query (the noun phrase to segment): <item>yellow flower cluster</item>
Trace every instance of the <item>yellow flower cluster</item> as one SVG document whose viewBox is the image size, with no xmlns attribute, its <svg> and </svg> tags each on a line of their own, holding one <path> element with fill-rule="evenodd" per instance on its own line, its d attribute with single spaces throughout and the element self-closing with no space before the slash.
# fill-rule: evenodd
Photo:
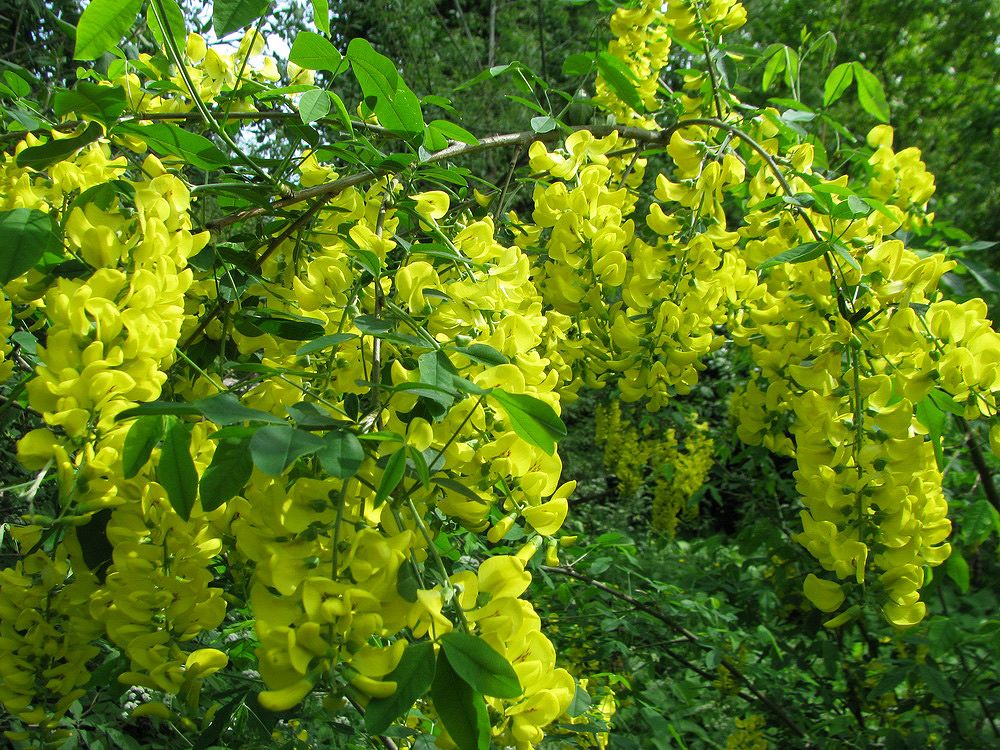
<svg viewBox="0 0 1000 750">
<path fill-rule="evenodd" d="M 530 149 L 532 171 L 558 178 L 550 183 L 535 186 L 533 224 L 522 223 L 513 215 L 520 245 L 540 247 L 538 286 L 547 305 L 570 321 L 571 338 L 560 347 L 576 376 L 571 387 L 617 385 L 625 402 L 644 401 L 649 411 L 658 411 L 672 395 L 688 393 L 696 383 L 702 359 L 724 341 L 712 328 L 725 323 L 741 298 L 753 295 L 758 287 L 756 275 L 736 253 L 730 251 L 739 236 L 726 230 L 722 203 L 724 192 L 742 183 L 742 163 L 727 155 L 702 167 L 699 145 L 675 132 L 667 150 L 692 178 L 690 186 L 674 184 L 659 174 L 655 196 L 644 222 L 654 235 L 644 240 L 634 218 L 635 198 L 629 187 L 641 184 L 646 162 L 640 158 L 630 164 L 605 155 L 619 142 L 615 134 L 596 140 L 584 130 L 567 137 L 565 153 L 549 152 L 538 142 Z M 691 127 L 690 136 L 696 139 L 702 131 Z"/>
<path fill-rule="evenodd" d="M 615 37 L 608 45 L 608 54 L 620 63 L 635 81 L 638 97 L 646 111 L 655 112 L 659 107 L 657 95 L 659 87 L 658 75 L 667 63 L 671 42 L 667 27 L 663 22 L 663 4 L 652 0 L 645 0 L 634 8 L 619 8 L 613 13 L 610 24 L 612 33 Z M 620 123 L 642 127 L 656 127 L 653 117 L 645 116 L 621 100 L 603 74 L 597 76 L 595 101 Z"/>
<path fill-rule="evenodd" d="M 658 278 L 638 295 L 633 283 L 648 265 L 640 234 L 623 209 L 621 226 L 634 235 L 622 253 L 630 260 L 613 291 L 596 270 L 604 248 L 570 222 L 561 233 L 555 208 L 591 187 L 583 166 L 573 188 L 558 184 L 536 188 L 536 229 L 528 235 L 546 250 L 542 288 L 553 307 L 574 319 L 575 370 L 589 386 L 615 381 L 626 401 L 643 398 L 652 410 L 694 385 L 698 360 L 717 345 L 714 336 L 724 324 L 736 343 L 749 349 L 757 370 L 731 404 L 740 438 L 795 457 L 804 531 L 797 537 L 836 580 L 808 577 L 805 593 L 822 610 L 836 613 L 853 590 L 852 602 L 874 601 L 890 621 L 903 628 L 919 621 L 926 611 L 919 598 L 924 566 L 940 564 L 947 556 L 950 525 L 928 428 L 917 416 L 920 410 L 959 409 L 969 418 L 995 415 L 1000 343 L 979 300 L 962 304 L 941 300 L 935 284 L 950 265 L 942 256 L 919 257 L 891 235 L 927 219 L 926 204 L 934 185 L 915 148 L 893 153 L 891 129 L 882 125 L 870 132 L 866 182 L 852 188 L 846 176 L 831 180 L 813 170 L 814 146 L 797 142 L 777 126 L 777 111 L 750 120 L 729 119 L 740 129 L 674 126 L 667 148 L 674 170 L 657 176 L 657 192 L 645 224 L 662 238 L 651 255 Z M 737 3 L 671 3 L 661 19 L 676 37 L 709 41 L 741 23 L 745 15 Z M 669 359 L 690 369 L 670 372 L 661 385 L 642 371 L 654 360 L 653 335 L 674 329 L 680 334 L 660 344 Z M 727 116 L 728 110 L 706 95 L 685 100 L 685 111 L 693 117 Z M 624 358 L 609 363 L 623 374 L 617 382 L 602 372 L 601 344 L 605 350 L 621 349 Z M 544 172 L 554 160 L 537 146 L 531 167 Z M 646 308 L 664 316 L 662 327 L 644 327 Z M 827 623 L 833 627 L 854 617 L 858 607 L 850 607 Z M 728 192 L 744 210 L 734 227 L 732 201 L 722 208 Z M 636 467 L 622 465 L 627 484 L 635 485 Z M 788 209 L 804 193 L 814 198 Z M 574 269 L 560 277 L 560 260 Z M 795 262 L 813 248 L 811 261 Z M 690 82 L 704 93 L 707 81 Z"/>
<path fill-rule="evenodd" d="M 158 396 L 173 358 L 184 315 L 184 295 L 191 278 L 185 260 L 204 246 L 208 236 L 191 233 L 187 187 L 150 156 L 143 164 L 143 176 L 100 205 L 97 200 L 73 207 L 65 218 L 65 244 L 88 271 L 73 278 L 49 278 L 35 269 L 6 285 L 12 298 L 45 321 L 45 339 L 38 349 L 39 365 L 27 388 L 30 406 L 41 414 L 48 426 L 28 433 L 19 443 L 18 454 L 26 469 L 44 470 L 53 465 L 58 473 L 61 509 L 66 521 L 79 526 L 100 508 L 119 508 L 108 527 L 111 536 L 120 526 L 119 547 L 103 588 L 97 585 L 78 551 L 74 554 L 72 532 L 67 532 L 60 545 L 35 551 L 19 563 L 18 576 L 48 565 L 60 571 L 61 580 L 49 580 L 51 619 L 57 631 L 62 617 L 72 621 L 84 644 L 103 631 L 125 648 L 146 677 L 136 683 L 176 688 L 185 661 L 166 645 L 172 636 L 157 614 L 169 610 L 176 618 L 199 618 L 197 609 L 186 609 L 197 591 L 198 576 L 186 569 L 186 579 L 164 572 L 166 586 L 153 587 L 148 568 L 170 559 L 161 545 L 140 541 L 135 534 L 144 524 L 164 534 L 174 525 L 172 542 L 183 548 L 182 522 L 162 499 L 163 490 L 148 477 L 129 481 L 121 480 L 121 458 L 125 429 L 115 421 L 120 411 Z M 1 181 L 8 186 L 8 201 L 26 207 L 50 210 L 71 194 L 122 176 L 124 159 L 111 159 L 107 142 L 98 142 L 68 161 L 57 164 L 45 176 L 7 160 Z M 42 725 L 56 722 L 69 703 L 63 697 L 76 694 L 65 686 L 86 682 L 86 663 L 93 650 L 87 645 L 56 652 L 41 628 L 21 653 L 30 660 L 33 647 L 50 659 L 49 669 L 62 672 L 64 681 L 46 683 L 51 695 L 42 690 L 28 701 L 4 701 L 25 722 Z M 0 606 L 33 609 L 13 577 L 0 585 Z M 200 559 L 203 592 L 212 578 L 204 570 L 215 551 Z M 38 538 L 43 529 L 29 524 L 21 533 Z M 37 717 L 44 706 L 50 711 L 43 722 Z M 174 572 L 185 570 L 180 555 Z M 29 135 L 17 151 L 33 144 Z M 55 526 L 57 541 L 65 527 Z M 188 639 L 199 631 L 185 628 Z M 216 625 L 223 611 L 217 607 Z"/>
<path fill-rule="evenodd" d="M 975 302 L 962 305 L 938 299 L 936 281 L 951 266 L 940 256 L 919 257 L 888 236 L 905 222 L 904 211 L 892 205 L 881 212 L 863 204 L 858 213 L 806 211 L 817 231 L 840 236 L 843 249 L 828 263 L 820 260 L 777 266 L 768 271 L 768 293 L 749 307 L 734 338 L 748 346 L 759 370 L 732 406 L 741 438 L 796 456 L 798 487 L 806 507 L 799 539 L 827 571 L 858 586 L 860 603 L 870 585 L 886 618 L 902 628 L 920 621 L 926 609 L 919 599 L 924 565 L 937 565 L 947 557 L 950 526 L 933 449 L 915 412 L 920 404 L 934 408 L 945 397 L 961 404 L 970 417 L 995 413 L 995 393 L 1000 384 L 994 363 L 1000 354 L 1000 340 L 985 319 L 985 307 Z M 769 209 L 750 211 L 742 230 L 750 262 L 758 263 L 814 239 L 804 220 Z M 812 575 L 805 582 L 805 594 L 821 610 L 835 613 L 846 599 L 848 586 Z M 879 127 L 871 137 L 881 163 L 892 163 L 890 130 Z M 926 180 L 918 194 L 911 184 L 924 179 L 913 171 L 906 173 L 905 209 L 916 195 L 925 202 L 930 194 Z M 802 146 L 791 155 L 801 175 L 811 172 L 811 148 Z M 844 196 L 844 178 L 833 183 L 820 180 L 814 191 Z M 761 201 L 779 187 L 761 182 L 754 197 Z M 828 623 L 832 626 L 850 619 L 857 609 L 849 609 Z M 808 190 L 809 184 L 799 175 L 791 180 L 793 190 Z M 777 146 L 771 132 L 762 128 L 763 143 Z"/>
<path fill-rule="evenodd" d="M 266 40 L 257 32 L 251 29 L 242 39 L 235 54 L 228 54 L 207 45 L 206 40 L 197 33 L 189 34 L 183 51 L 188 75 L 200 100 L 210 104 L 224 91 L 234 90 L 241 82 L 275 83 L 281 78 L 275 59 L 261 54 Z M 192 111 L 196 105 L 189 93 L 188 83 L 175 67 L 166 73 L 154 63 L 152 56 L 141 52 L 135 60 L 116 60 L 109 69 L 109 80 L 124 89 L 129 107 L 133 111 L 147 113 L 182 113 Z M 312 83 L 312 71 L 303 70 L 289 62 L 289 75 L 294 83 Z M 232 112 L 256 112 L 252 99 L 248 98 L 231 108 Z M 155 91 L 147 85 L 151 82 L 163 82 Z"/>
<path fill-rule="evenodd" d="M 595 415 L 595 442 L 604 449 L 604 464 L 618 480 L 617 491 L 622 498 L 632 496 L 645 484 L 651 484 L 652 504 L 652 529 L 674 537 L 680 516 L 691 517 L 697 514 L 697 506 L 689 503 L 690 499 L 703 484 L 713 464 L 714 441 L 709 437 L 706 423 L 695 423 L 691 432 L 685 438 L 682 450 L 675 429 L 669 428 L 661 435 L 657 435 L 653 425 L 648 423 L 641 430 L 630 420 L 623 421 L 620 401 L 614 400 L 607 404 L 598 404 Z"/>
<path fill-rule="evenodd" d="M 5 668 L 0 673 L 0 703 L 25 723 L 37 726 L 48 741 L 65 740 L 69 734 L 56 727 L 71 704 L 85 694 L 84 687 L 89 679 L 88 664 L 101 650 L 92 642 L 101 634 L 101 626 L 87 615 L 87 602 L 95 584 L 91 576 L 77 573 L 64 545 L 53 554 L 39 549 L 42 533 L 36 525 L 10 529 L 23 555 L 16 566 L 0 570 L 0 657 Z M 29 740 L 28 733 L 14 733 L 9 740 Z"/>
<path fill-rule="evenodd" d="M 674 429 L 668 430 L 664 439 L 655 444 L 651 457 L 651 463 L 656 472 L 653 487 L 652 528 L 671 537 L 675 535 L 678 522 L 682 517 L 688 519 L 697 515 L 698 505 L 690 501 L 695 492 L 702 487 L 713 464 L 714 441 L 709 437 L 706 423 L 697 423 L 684 440 L 684 452 L 680 450 Z"/>
<path fill-rule="evenodd" d="M 771 746 L 763 732 L 766 726 L 765 718 L 759 714 L 750 714 L 742 718 L 738 718 L 734 720 L 736 728 L 726 739 L 726 750 L 766 750 Z"/>
</svg>

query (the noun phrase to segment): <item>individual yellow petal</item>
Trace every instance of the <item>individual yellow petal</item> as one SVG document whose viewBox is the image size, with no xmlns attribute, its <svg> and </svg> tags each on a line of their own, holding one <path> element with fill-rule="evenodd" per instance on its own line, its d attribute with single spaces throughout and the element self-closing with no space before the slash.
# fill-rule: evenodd
<svg viewBox="0 0 1000 750">
<path fill-rule="evenodd" d="M 531 580 L 531 575 L 524 570 L 524 562 L 512 556 L 497 556 L 486 559 L 480 566 L 478 573 L 480 591 L 489 593 L 494 599 L 502 597 L 518 597 L 526 590 Z"/>
<path fill-rule="evenodd" d="M 822 579 L 813 574 L 809 574 L 804 581 L 803 589 L 806 596 L 818 609 L 824 612 L 832 612 L 841 606 L 845 598 L 845 594 L 840 584 Z"/>
<path fill-rule="evenodd" d="M 276 712 L 285 711 L 292 708 L 301 702 L 311 691 L 314 683 L 307 679 L 303 679 L 277 690 L 269 690 L 261 692 L 258 697 L 258 702 L 267 710 Z"/>
<path fill-rule="evenodd" d="M 228 663 L 228 656 L 221 651 L 211 648 L 197 649 L 189 655 L 185 664 L 185 670 L 187 675 L 194 678 L 207 677 L 225 667 Z"/>
</svg>

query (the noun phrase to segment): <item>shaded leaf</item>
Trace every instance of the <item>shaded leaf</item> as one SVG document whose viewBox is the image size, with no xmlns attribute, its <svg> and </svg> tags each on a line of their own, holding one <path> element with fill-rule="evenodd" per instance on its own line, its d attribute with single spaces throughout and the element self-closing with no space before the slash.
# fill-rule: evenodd
<svg viewBox="0 0 1000 750">
<path fill-rule="evenodd" d="M 84 561 L 89 569 L 94 573 L 100 583 L 103 584 L 108 566 L 111 564 L 113 556 L 113 546 L 107 538 L 106 529 L 112 515 L 112 510 L 108 508 L 103 508 L 92 515 L 87 523 L 74 529 L 80 546 Z"/>
<path fill-rule="evenodd" d="M 83 12 L 77 25 L 75 42 L 74 59 L 83 60 L 93 60 L 115 47 L 134 24 L 144 0 L 91 0 Z"/>
<path fill-rule="evenodd" d="M 566 427 L 552 407 L 537 398 L 521 394 L 510 394 L 498 388 L 494 388 L 490 394 L 506 414 L 511 427 L 517 435 L 527 442 L 540 448 L 550 455 L 554 452 L 555 442 L 567 435 Z"/>
<path fill-rule="evenodd" d="M 16 160 L 18 167 L 28 167 L 38 170 L 42 170 L 54 163 L 68 158 L 81 148 L 99 139 L 103 134 L 103 129 L 98 123 L 90 122 L 81 134 L 67 138 L 52 138 L 48 141 L 40 145 L 27 148 L 18 153 Z"/>
<path fill-rule="evenodd" d="M 762 271 L 772 267 L 786 263 L 800 263 L 816 259 L 823 255 L 830 249 L 828 243 L 812 242 L 802 244 L 771 257 L 758 266 L 758 271 Z"/>
<path fill-rule="evenodd" d="M 250 441 L 250 451 L 254 465 L 262 472 L 271 476 L 279 476 L 299 458 L 316 452 L 325 446 L 323 439 L 311 433 L 288 426 L 270 426 L 259 429 Z"/>
<path fill-rule="evenodd" d="M 270 0 L 214 0 L 213 11 L 213 27 L 217 35 L 223 36 L 242 28 L 256 21 L 270 7 Z"/>
<path fill-rule="evenodd" d="M 123 124 L 116 127 L 116 131 L 133 135 L 144 141 L 152 151 L 161 155 L 177 156 L 198 169 L 211 170 L 227 166 L 229 161 L 225 154 L 208 139 L 198 134 L 189 132 L 169 123 L 159 122 L 145 125 Z"/>
<path fill-rule="evenodd" d="M 413 705 L 417 699 L 424 695 L 431 686 L 435 676 L 435 656 L 433 644 L 428 641 L 409 644 L 395 670 L 384 679 L 397 682 L 396 693 L 386 698 L 373 700 L 368 703 L 365 713 L 365 727 L 370 734 L 383 734 L 394 721 L 406 713 Z"/>
<path fill-rule="evenodd" d="M 248 439 L 223 439 L 217 446 L 211 463 L 202 476 L 199 485 L 202 508 L 207 512 L 213 510 L 242 492 L 252 473 L 253 463 L 250 452 Z"/>
<path fill-rule="evenodd" d="M 0 212 L 0 284 L 4 284 L 20 276 L 32 268 L 47 252 L 62 255 L 63 246 L 56 223 L 50 215 L 34 209 L 16 208 L 9 211 Z"/>
<path fill-rule="evenodd" d="M 474 691 L 452 668 L 442 649 L 438 656 L 431 692 L 434 707 L 446 729 L 459 750 L 487 750 L 489 743 L 489 720 L 485 702 L 482 696 Z"/>
<path fill-rule="evenodd" d="M 406 466 L 406 447 L 401 447 L 392 453 L 385 465 L 375 498 L 375 506 L 379 505 L 391 495 L 403 478 Z"/>
<path fill-rule="evenodd" d="M 365 458 L 364 448 L 354 433 L 335 431 L 324 436 L 323 445 L 318 451 L 317 456 L 323 470 L 332 476 L 345 479 L 356 474 Z"/>
<path fill-rule="evenodd" d="M 144 465 L 148 462 L 153 450 L 165 434 L 165 421 L 162 415 L 151 415 L 138 418 L 126 434 L 122 451 L 122 459 L 123 475 L 125 479 L 129 479 L 137 475 Z"/>
<path fill-rule="evenodd" d="M 453 631 L 442 636 L 440 640 L 448 661 L 457 674 L 475 690 L 485 695 L 511 699 L 519 697 L 523 692 L 514 669 L 506 659 L 480 638 L 458 631 Z"/>
<path fill-rule="evenodd" d="M 118 86 L 103 86 L 85 81 L 78 81 L 74 88 L 57 92 L 54 97 L 54 111 L 61 117 L 75 112 L 78 116 L 92 116 L 109 125 L 122 115 L 126 107 L 125 90 Z"/>
<path fill-rule="evenodd" d="M 197 498 L 198 482 L 197 470 L 190 454 L 191 431 L 188 425 L 180 421 L 175 421 L 166 432 L 156 470 L 157 480 L 167 493 L 170 504 L 183 520 L 188 521 Z"/>
</svg>

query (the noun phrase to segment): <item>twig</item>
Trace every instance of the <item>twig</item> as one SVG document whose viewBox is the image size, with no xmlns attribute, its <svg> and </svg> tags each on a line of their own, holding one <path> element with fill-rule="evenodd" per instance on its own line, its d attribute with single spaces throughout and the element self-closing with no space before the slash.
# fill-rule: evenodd
<svg viewBox="0 0 1000 750">
<path fill-rule="evenodd" d="M 629 604 L 641 611 L 661 621 L 689 642 L 700 647 L 705 647 L 696 635 L 676 621 L 673 617 L 657 608 L 647 604 L 625 592 L 619 590 L 593 578 L 567 567 L 559 566 L 555 567 L 543 566 L 543 570 L 562 575 L 584 582 Z M 755 687 L 752 683 L 728 657 L 722 656 L 719 663 L 761 703 L 794 732 L 806 740 L 808 747 L 812 746 L 808 735 L 787 713 L 784 709 Z"/>
<path fill-rule="evenodd" d="M 969 450 L 971 460 L 979 475 L 986 497 L 995 509 L 1000 510 L 1000 497 L 993 479 L 993 475 L 986 461 L 978 441 L 969 424 L 964 418 L 955 415 L 956 422 L 964 432 L 966 444 Z"/>
</svg>

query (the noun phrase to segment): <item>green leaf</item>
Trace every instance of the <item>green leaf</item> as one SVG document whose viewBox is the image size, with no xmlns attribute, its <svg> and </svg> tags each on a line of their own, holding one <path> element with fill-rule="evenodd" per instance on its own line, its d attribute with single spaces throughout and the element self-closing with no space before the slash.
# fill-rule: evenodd
<svg viewBox="0 0 1000 750">
<path fill-rule="evenodd" d="M 479 143 L 479 139 L 474 135 L 465 129 L 455 124 L 445 120 L 438 119 L 431 122 L 430 125 L 434 127 L 446 137 L 454 141 L 475 145 Z"/>
<path fill-rule="evenodd" d="M 337 427 L 337 422 L 330 417 L 328 413 L 313 403 L 304 401 L 286 408 L 286 410 L 299 427 L 310 430 L 323 429 L 332 429 Z"/>
<path fill-rule="evenodd" d="M 981 544 L 993 534 L 1000 534 L 1000 514 L 987 499 L 980 499 L 968 506 L 962 514 L 961 521 L 959 525 L 962 537 L 967 543 L 975 545 Z"/>
<path fill-rule="evenodd" d="M 396 589 L 398 594 L 406 601 L 415 604 L 418 600 L 417 593 L 420 583 L 414 564 L 408 559 L 402 562 L 398 570 Z"/>
<path fill-rule="evenodd" d="M 920 664 L 917 668 L 920 679 L 923 681 L 933 695 L 939 700 L 946 704 L 950 704 L 954 698 L 954 689 L 948 680 L 939 670 L 932 666 L 924 664 Z"/>
<path fill-rule="evenodd" d="M 78 116 L 93 116 L 108 126 L 122 115 L 127 105 L 124 89 L 118 86 L 103 86 L 85 81 L 78 81 L 74 88 L 57 92 L 54 98 L 54 111 L 61 117 L 75 112 Z"/>
<path fill-rule="evenodd" d="M 475 690 L 485 695 L 511 699 L 519 697 L 523 692 L 514 669 L 506 659 L 480 638 L 458 631 L 453 631 L 444 635 L 440 640 L 448 661 L 457 674 Z"/>
<path fill-rule="evenodd" d="M 187 35 L 184 16 L 176 0 L 160 0 L 166 16 L 166 23 L 173 41 L 178 50 L 184 51 L 186 44 Z M 153 10 L 152 1 L 147 8 L 146 22 L 156 42 L 162 47 L 167 46 L 164 34 Z"/>
<path fill-rule="evenodd" d="M 594 55 L 591 53 L 576 53 L 568 56 L 564 61 L 562 65 L 562 71 L 564 76 L 571 77 L 586 76 L 590 74 L 593 69 L 595 64 Z"/>
<path fill-rule="evenodd" d="M 509 358 L 498 350 L 486 344 L 477 343 L 464 347 L 455 347 L 454 351 L 458 352 L 475 361 L 491 366 L 496 366 L 509 363 Z"/>
<path fill-rule="evenodd" d="M 47 251 L 61 256 L 63 247 L 56 223 L 50 215 L 35 209 L 17 208 L 8 211 L 0 212 L 0 284 L 4 284 L 20 276 L 34 266 Z"/>
<path fill-rule="evenodd" d="M 409 644 L 395 670 L 384 679 L 397 682 L 396 693 L 385 698 L 370 700 L 365 711 L 365 727 L 369 734 L 382 735 L 394 721 L 406 713 L 413 705 L 417 699 L 424 695 L 431 686 L 435 675 L 435 654 L 433 644 L 428 641 Z"/>
<path fill-rule="evenodd" d="M 434 706 L 446 729 L 459 750 L 488 750 L 490 730 L 487 709 L 483 697 L 458 675 L 451 666 L 442 649 L 438 656 L 434 677 L 431 688 L 431 695 Z"/>
<path fill-rule="evenodd" d="M 933 446 L 939 468 L 943 467 L 943 454 L 942 437 L 945 425 L 945 414 L 929 395 L 916 404 L 915 413 L 917 419 L 928 431 L 928 435 Z"/>
<path fill-rule="evenodd" d="M 220 441 L 216 448 L 211 463 L 202 476 L 199 484 L 202 509 L 207 512 L 212 511 L 241 492 L 252 474 L 253 463 L 247 439 L 225 439 Z"/>
<path fill-rule="evenodd" d="M 323 470 L 332 476 L 344 479 L 348 478 L 356 474 L 365 458 L 364 448 L 354 433 L 337 431 L 328 433 L 323 439 L 324 446 L 318 451 L 317 456 Z"/>
<path fill-rule="evenodd" d="M 157 480 L 167 493 L 171 506 L 183 520 L 188 521 L 197 498 L 198 482 L 198 474 L 190 453 L 191 432 L 188 425 L 180 421 L 175 421 L 166 433 L 156 470 Z"/>
<path fill-rule="evenodd" d="M 406 447 L 401 447 L 391 454 L 384 468 L 374 501 L 376 507 L 386 500 L 403 479 L 406 466 Z"/>
<path fill-rule="evenodd" d="M 328 0 L 312 0 L 312 4 L 314 15 L 314 22 L 318 30 L 327 35 L 331 34 L 329 5 Z"/>
<path fill-rule="evenodd" d="M 125 419 L 150 415 L 171 415 L 180 416 L 199 415 L 200 411 L 194 404 L 183 402 L 153 401 L 120 412 L 117 417 L 119 421 Z"/>
<path fill-rule="evenodd" d="M 250 441 L 250 452 L 254 465 L 264 473 L 273 476 L 279 476 L 300 457 L 314 453 L 324 447 L 323 439 L 311 433 L 288 426 L 270 426 L 259 429 Z"/>
<path fill-rule="evenodd" d="M 552 407 L 537 398 L 521 394 L 511 394 L 495 387 L 490 394 L 506 414 L 511 427 L 517 435 L 527 442 L 540 448 L 547 453 L 552 454 L 555 448 L 555 442 L 567 435 L 566 427 Z"/>
<path fill-rule="evenodd" d="M 620 59 L 606 52 L 601 52 L 597 57 L 597 66 L 600 74 L 620 99 L 636 112 L 642 114 L 646 109 L 639 94 L 638 90 L 632 80 L 633 74 Z"/>
<path fill-rule="evenodd" d="M 198 134 L 189 132 L 175 125 L 163 122 L 144 125 L 123 124 L 116 127 L 116 131 L 136 136 L 145 142 L 150 149 L 159 154 L 179 157 L 189 164 L 199 169 L 209 170 L 218 169 L 227 165 L 229 161 L 225 154 L 208 139 Z"/>
<path fill-rule="evenodd" d="M 392 61 L 375 51 L 367 40 L 356 38 L 349 43 L 347 56 L 366 100 L 374 100 L 372 107 L 382 126 L 392 131 L 411 135 L 422 134 L 425 129 L 419 101 L 399 75 Z"/>
<path fill-rule="evenodd" d="M 337 73 L 342 64 L 343 56 L 329 40 L 319 34 L 308 31 L 300 31 L 293 42 L 289 55 L 289 60 L 302 68 L 313 70 L 324 70 Z"/>
<path fill-rule="evenodd" d="M 133 25 L 139 13 L 143 0 L 92 0 L 83 11 L 77 26 L 74 59 L 83 60 L 93 60 L 115 47 Z"/>
<path fill-rule="evenodd" d="M 112 516 L 112 510 L 108 508 L 103 508 L 92 515 L 87 523 L 74 529 L 80 546 L 84 561 L 89 569 L 95 574 L 102 585 L 105 579 L 107 568 L 111 563 L 113 558 L 113 546 L 107 538 L 106 528 Z"/>
<path fill-rule="evenodd" d="M 901 666 L 889 670 L 883 674 L 879 681 L 872 690 L 868 693 L 868 701 L 873 701 L 885 694 L 894 691 L 897 686 L 906 679 L 910 674 L 912 667 L 908 666 Z"/>
<path fill-rule="evenodd" d="M 537 133 L 545 133 L 554 130 L 558 127 L 558 121 L 549 115 L 531 117 L 530 124 L 533 131 Z"/>
<path fill-rule="evenodd" d="M 863 109 L 881 122 L 888 123 L 890 119 L 890 112 L 883 87 L 878 78 L 866 69 L 858 62 L 854 62 L 852 65 L 858 89 L 859 101 Z"/>
<path fill-rule="evenodd" d="M 153 450 L 163 437 L 165 430 L 165 421 L 162 415 L 151 415 L 138 418 L 125 436 L 122 452 L 122 459 L 123 475 L 125 479 L 130 479 L 136 476 L 149 459 Z"/>
<path fill-rule="evenodd" d="M 816 259 L 825 254 L 830 248 L 827 243 L 817 242 L 809 242 L 797 246 L 774 256 L 766 260 L 758 267 L 757 271 L 762 271 L 772 267 L 786 263 L 796 264 Z"/>
<path fill-rule="evenodd" d="M 328 92 L 344 130 L 353 137 L 354 131 L 351 118 L 341 97 L 337 94 L 333 92 Z"/>
<path fill-rule="evenodd" d="M 217 35 L 221 37 L 251 24 L 267 11 L 270 5 L 270 0 L 215 0 L 213 8 L 213 27 Z"/>
<path fill-rule="evenodd" d="M 274 424 L 285 424 L 284 420 L 276 416 L 264 411 L 243 406 L 238 397 L 231 393 L 222 393 L 215 396 L 197 400 L 191 404 L 205 417 L 211 421 L 222 426 L 238 424 L 245 422 L 262 422 Z"/>
<path fill-rule="evenodd" d="M 968 563 L 960 551 L 954 548 L 945 563 L 945 573 L 956 585 L 963 594 L 969 593 L 970 584 L 970 571 Z"/>
<path fill-rule="evenodd" d="M 851 63 L 844 63 L 835 67 L 827 77 L 824 87 L 823 106 L 828 107 L 839 99 L 849 87 L 854 78 L 853 67 Z"/>
<path fill-rule="evenodd" d="M 423 487 L 427 488 L 430 484 L 430 470 L 423 454 L 413 446 L 407 446 L 408 463 L 413 469 Z"/>
<path fill-rule="evenodd" d="M 589 694 L 577 683 L 574 697 L 566 712 L 570 718 L 576 718 L 580 716 L 588 710 L 592 704 L 592 700 Z"/>
<path fill-rule="evenodd" d="M 422 147 L 431 153 L 443 150 L 449 145 L 448 139 L 435 127 L 428 125 L 425 129 Z"/>
<path fill-rule="evenodd" d="M 235 326 L 240 333 L 249 336 L 258 336 L 267 334 L 293 341 L 304 341 L 313 340 L 323 335 L 324 329 L 322 321 L 279 311 L 274 311 L 263 308 L 248 308 L 241 311 L 236 318 Z"/>
<path fill-rule="evenodd" d="M 457 393 L 454 385 L 454 381 L 457 374 L 454 367 L 444 352 L 439 350 L 422 354 L 418 359 L 418 366 L 420 377 L 420 383 L 439 390 L 428 391 L 422 394 L 446 408 L 450 407 L 454 403 Z"/>
<path fill-rule="evenodd" d="M 38 170 L 42 170 L 54 163 L 68 158 L 81 148 L 99 139 L 103 134 L 103 129 L 98 123 L 90 122 L 81 134 L 67 138 L 52 138 L 43 144 L 22 150 L 16 157 L 17 166 L 25 168 L 29 167 Z"/>
<path fill-rule="evenodd" d="M 323 89 L 316 88 L 303 93 L 298 103 L 300 117 L 303 123 L 306 124 L 316 121 L 328 115 L 331 109 L 331 101 L 327 92 Z"/>
<path fill-rule="evenodd" d="M 842 242 L 837 241 L 833 243 L 833 249 L 837 255 L 850 265 L 853 268 L 860 273 L 863 271 L 860 263 Z"/>
<path fill-rule="evenodd" d="M 295 353 L 300 356 L 331 348 L 335 348 L 349 340 L 357 338 L 356 334 L 344 333 L 336 333 L 322 336 L 299 347 Z"/>
<path fill-rule="evenodd" d="M 765 92 L 769 90 L 775 78 L 785 70 L 786 60 L 786 56 L 784 53 L 784 47 L 779 47 L 769 58 L 765 66 L 762 81 L 762 90 Z"/>
</svg>

